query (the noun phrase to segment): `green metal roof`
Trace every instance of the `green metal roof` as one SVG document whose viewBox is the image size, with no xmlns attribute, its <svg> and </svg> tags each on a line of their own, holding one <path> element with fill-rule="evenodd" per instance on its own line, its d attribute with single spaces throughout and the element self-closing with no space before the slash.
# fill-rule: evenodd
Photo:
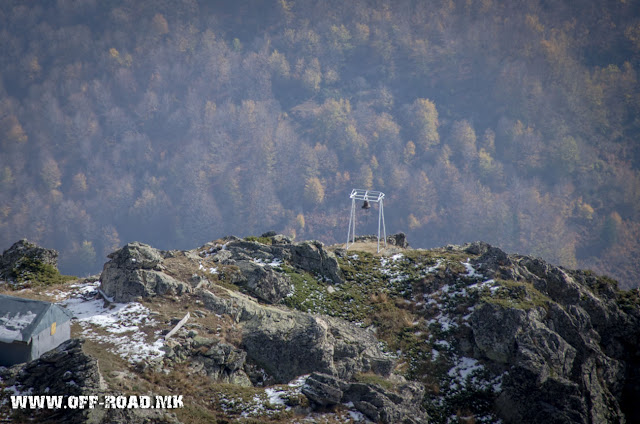
<svg viewBox="0 0 640 424">
<path fill-rule="evenodd" d="M 9 343 L 16 341 L 29 342 L 33 336 L 50 327 L 53 322 L 60 324 L 70 320 L 73 314 L 65 308 L 53 303 L 22 298 L 4 295 L 0 295 L 0 342 Z"/>
</svg>

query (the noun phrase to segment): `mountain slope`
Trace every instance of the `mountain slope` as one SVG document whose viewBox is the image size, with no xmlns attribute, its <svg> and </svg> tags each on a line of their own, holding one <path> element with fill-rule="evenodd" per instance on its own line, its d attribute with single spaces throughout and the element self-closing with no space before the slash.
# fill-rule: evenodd
<svg viewBox="0 0 640 424">
<path fill-rule="evenodd" d="M 84 351 L 96 356 L 109 390 L 135 394 L 184 394 L 185 409 L 173 410 L 183 423 L 208 419 L 214 422 L 242 421 L 299 422 L 311 417 L 318 422 L 374 421 L 379 422 L 433 422 L 614 423 L 638 420 L 633 404 L 639 393 L 640 294 L 636 291 L 618 291 L 615 281 L 586 272 L 563 269 L 528 256 L 510 255 L 483 242 L 426 250 L 391 244 L 380 254 L 363 238 L 349 251 L 312 242 L 295 243 L 281 235 L 268 234 L 246 239 L 228 237 L 189 251 L 162 251 L 134 242 L 113 253 L 102 274 L 100 285 L 89 283 L 40 288 L 39 295 L 58 296 L 78 316 L 75 334 L 86 338 Z M 172 338 L 162 338 L 187 312 L 191 317 Z M 6 380 L 21 391 L 20 381 Z M 405 239 L 390 236 L 390 244 Z M 19 374 L 15 368 L 3 380 Z M 133 351 L 120 346 L 135 343 Z"/>
<path fill-rule="evenodd" d="M 99 271 L 105 256 L 127 241 L 137 240 L 165 249 L 187 249 L 229 233 L 245 236 L 273 228 L 284 234 L 331 243 L 342 242 L 347 231 L 348 196 L 353 187 L 384 191 L 388 226 L 412 232 L 414 246 L 429 247 L 480 239 L 509 251 L 539 256 L 551 263 L 611 275 L 625 288 L 637 287 L 640 275 L 636 259 L 640 254 L 640 55 L 640 5 L 630 1 L 556 1 L 458 0 L 427 2 L 403 0 L 264 1 L 250 6 L 236 1 L 74 0 L 42 2 L 0 1 L 0 206 L 0 245 L 24 237 L 59 250 L 62 272 L 81 276 Z M 373 232 L 376 223 L 362 219 L 362 232 Z"/>
</svg>

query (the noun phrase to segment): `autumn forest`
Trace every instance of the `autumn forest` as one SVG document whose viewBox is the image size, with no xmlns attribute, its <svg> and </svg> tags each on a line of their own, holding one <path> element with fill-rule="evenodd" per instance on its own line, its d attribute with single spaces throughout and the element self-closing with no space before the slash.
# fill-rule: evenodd
<svg viewBox="0 0 640 424">
<path fill-rule="evenodd" d="M 73 0 L 41 1 L 5 0 L 0 5 L 0 250 L 23 238 L 60 250 L 61 271 L 77 275 L 100 272 L 106 254 L 134 239 L 164 249 L 192 248 L 225 235 L 258 235 L 269 230 L 326 243 L 345 243 L 352 187 L 384 191 L 387 232 L 405 231 L 412 247 L 431 247 L 482 239 L 507 251 L 534 255 L 569 268 L 584 268 L 616 278 L 624 288 L 637 287 L 640 275 L 640 3 L 631 1 L 381 0 L 362 1 L 258 0 L 254 1 L 138 0 Z M 376 209 L 358 212 L 358 234 L 374 233 L 377 228 Z"/>
</svg>

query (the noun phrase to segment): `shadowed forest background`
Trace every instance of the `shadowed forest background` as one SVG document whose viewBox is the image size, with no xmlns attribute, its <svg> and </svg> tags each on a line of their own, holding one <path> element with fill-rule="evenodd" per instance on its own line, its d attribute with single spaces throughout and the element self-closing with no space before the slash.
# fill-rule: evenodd
<svg viewBox="0 0 640 424">
<path fill-rule="evenodd" d="M 406 231 L 413 247 L 428 247 L 484 239 L 508 251 L 536 255 L 562 266 L 586 268 L 617 278 L 623 287 L 638 287 L 640 246 L 640 3 L 629 1 L 509 1 L 503 0 L 423 1 L 136 1 L 61 0 L 48 2 L 15 0 L 0 4 L 0 250 L 23 237 L 61 251 L 61 271 L 74 274 L 99 272 L 107 254 L 128 241 L 139 240 L 164 249 L 191 248 L 224 235 L 257 235 L 271 229 L 303 239 L 313 238 L 329 243 L 346 241 L 351 188 L 370 188 L 386 192 L 385 211 L 388 232 Z M 358 234 L 376 232 L 377 210 L 359 214 Z"/>
</svg>

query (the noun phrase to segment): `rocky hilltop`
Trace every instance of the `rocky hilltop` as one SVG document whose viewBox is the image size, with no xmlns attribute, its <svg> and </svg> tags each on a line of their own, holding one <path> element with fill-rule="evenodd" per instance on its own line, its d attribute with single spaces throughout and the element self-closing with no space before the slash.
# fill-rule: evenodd
<svg viewBox="0 0 640 424">
<path fill-rule="evenodd" d="M 125 309 L 149 311 L 149 315 L 137 320 L 130 337 L 153 353 L 142 357 L 105 341 L 84 312 L 79 313 L 77 335 L 86 337 L 99 355 L 95 372 L 106 375 L 100 390 L 184 393 L 188 406 L 172 415 L 145 416 L 145 422 L 208 421 L 326 422 L 437 423 L 605 423 L 638 422 L 640 415 L 634 403 L 640 394 L 640 292 L 618 290 L 616 281 L 585 271 L 566 270 L 532 257 L 508 254 L 483 242 L 426 250 L 409 248 L 403 234 L 388 237 L 388 248 L 378 255 L 367 237 L 359 239 L 353 248 L 327 247 L 316 241 L 296 243 L 284 236 L 268 232 L 259 237 L 226 237 L 189 251 L 162 251 L 142 243 L 130 243 L 110 255 L 98 283 L 87 283 L 75 292 L 60 288 L 70 309 L 81 302 L 97 302 L 104 311 Z M 35 365 L 27 364 L 0 372 L 3 382 L 23 391 L 33 389 L 37 379 L 27 377 Z M 80 346 L 73 341 L 66 348 L 77 352 Z"/>
<path fill-rule="evenodd" d="M 13 289 L 30 287 L 34 285 L 42 284 L 46 285 L 60 283 L 73 279 L 73 277 L 64 276 L 60 274 L 57 268 L 58 254 L 57 250 L 43 248 L 25 239 L 21 239 L 0 255 L 0 290 L 5 284 Z"/>
</svg>

